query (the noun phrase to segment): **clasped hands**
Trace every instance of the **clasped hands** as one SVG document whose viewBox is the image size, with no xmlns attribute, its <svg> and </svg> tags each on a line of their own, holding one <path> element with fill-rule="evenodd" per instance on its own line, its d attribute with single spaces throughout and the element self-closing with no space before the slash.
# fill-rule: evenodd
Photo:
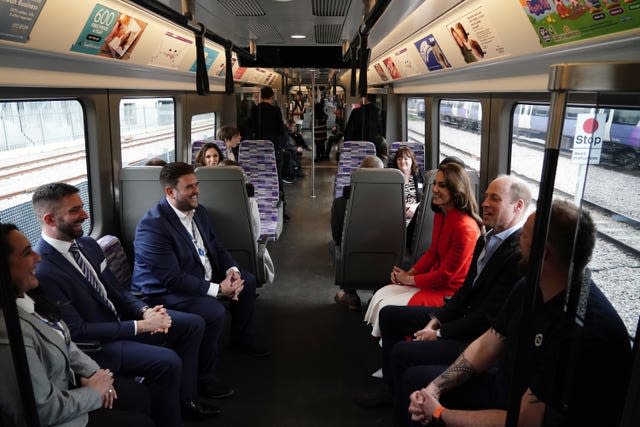
<svg viewBox="0 0 640 427">
<path fill-rule="evenodd" d="M 410 404 L 408 410 L 411 415 L 411 420 L 422 424 L 423 425 L 429 425 L 432 420 L 432 415 L 438 406 L 440 406 L 439 397 L 439 393 L 436 387 L 430 384 L 428 386 L 422 389 L 414 391 L 410 396 Z"/>
<path fill-rule="evenodd" d="M 138 328 L 143 330 L 138 332 L 150 332 L 151 334 L 160 333 L 167 333 L 172 323 L 171 317 L 163 305 L 158 305 L 144 311 L 143 316 L 143 321 L 138 323 Z"/>
<path fill-rule="evenodd" d="M 243 291 L 244 286 L 244 281 L 241 277 L 239 272 L 234 269 L 229 269 L 225 278 L 220 284 L 220 293 L 224 296 L 229 298 L 237 302 L 239 294 Z"/>
<path fill-rule="evenodd" d="M 397 266 L 394 266 L 391 273 L 390 278 L 392 284 L 400 285 L 415 286 L 415 281 L 412 274 L 411 269 L 410 271 L 406 271 L 402 269 Z"/>
<path fill-rule="evenodd" d="M 118 398 L 117 393 L 113 386 L 113 373 L 108 369 L 98 369 L 90 378 L 80 377 L 80 381 L 81 385 L 90 387 L 96 390 L 102 397 L 102 408 L 111 409 L 116 398 Z"/>
</svg>

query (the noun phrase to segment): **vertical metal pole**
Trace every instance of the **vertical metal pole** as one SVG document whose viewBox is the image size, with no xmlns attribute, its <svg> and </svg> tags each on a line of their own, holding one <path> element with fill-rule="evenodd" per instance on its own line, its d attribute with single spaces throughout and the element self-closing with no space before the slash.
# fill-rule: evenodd
<svg viewBox="0 0 640 427">
<path fill-rule="evenodd" d="M 312 72 L 312 84 L 311 101 L 312 105 L 311 124 L 313 145 L 312 156 L 312 189 L 311 198 L 315 198 L 315 160 L 316 150 L 315 127 L 315 102 L 316 80 L 315 82 L 316 74 L 315 68 Z"/>
</svg>

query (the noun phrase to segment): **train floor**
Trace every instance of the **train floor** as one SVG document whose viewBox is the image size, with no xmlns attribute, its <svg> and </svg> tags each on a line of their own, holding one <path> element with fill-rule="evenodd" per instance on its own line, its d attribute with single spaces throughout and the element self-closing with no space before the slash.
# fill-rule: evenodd
<svg viewBox="0 0 640 427">
<path fill-rule="evenodd" d="M 310 152 L 306 152 L 303 164 L 306 177 L 285 185 L 287 212 L 291 217 L 278 241 L 270 243 L 268 247 L 275 264 L 276 280 L 260 289 L 256 305 L 256 325 L 273 354 L 268 358 L 258 360 L 226 348 L 221 356 L 220 371 L 223 377 L 237 392 L 233 397 L 213 402 L 222 408 L 223 414 L 211 420 L 199 422 L 188 422 L 188 426 L 217 426 L 322 427 L 391 426 L 391 409 L 387 408 L 364 410 L 352 401 L 356 395 L 375 385 L 377 380 L 369 375 L 381 366 L 381 350 L 370 334 L 370 328 L 363 323 L 363 312 L 354 312 L 334 302 L 336 288 L 327 244 L 331 240 L 330 211 L 336 164 L 334 160 L 315 163 L 315 197 L 313 197 Z M 370 299 L 372 292 L 359 292 L 364 305 Z"/>
</svg>

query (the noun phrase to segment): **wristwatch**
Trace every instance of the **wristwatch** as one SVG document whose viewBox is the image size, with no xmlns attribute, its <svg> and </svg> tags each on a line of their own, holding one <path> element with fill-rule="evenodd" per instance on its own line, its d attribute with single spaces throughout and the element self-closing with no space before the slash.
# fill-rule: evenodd
<svg viewBox="0 0 640 427">
<path fill-rule="evenodd" d="M 441 339 L 442 338 L 441 331 L 442 330 L 438 329 L 436 331 L 436 335 L 437 339 Z"/>
<path fill-rule="evenodd" d="M 432 418 L 430 424 L 431 426 L 440 427 L 446 427 L 445 423 L 444 422 L 441 417 L 444 412 L 445 412 L 445 408 L 441 405 L 439 405 L 434 411 L 432 415 Z"/>
</svg>

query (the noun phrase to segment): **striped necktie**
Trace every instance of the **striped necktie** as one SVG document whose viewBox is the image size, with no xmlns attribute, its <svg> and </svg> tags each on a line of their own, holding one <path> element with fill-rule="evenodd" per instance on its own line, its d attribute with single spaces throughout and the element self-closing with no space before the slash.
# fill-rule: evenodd
<svg viewBox="0 0 640 427">
<path fill-rule="evenodd" d="M 75 241 L 70 246 L 69 250 L 83 274 L 91 286 L 97 293 L 104 304 L 118 317 L 117 311 L 109 299 L 103 286 L 93 272 L 90 267 L 81 255 L 78 247 Z"/>
</svg>

